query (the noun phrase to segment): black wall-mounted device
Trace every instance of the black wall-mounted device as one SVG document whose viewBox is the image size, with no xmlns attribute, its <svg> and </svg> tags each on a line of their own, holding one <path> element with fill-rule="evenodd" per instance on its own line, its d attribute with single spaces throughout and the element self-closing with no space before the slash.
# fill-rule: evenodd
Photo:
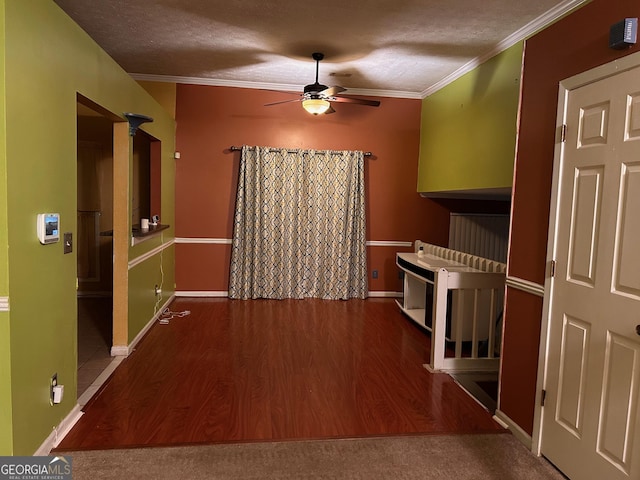
<svg viewBox="0 0 640 480">
<path fill-rule="evenodd" d="M 638 18 L 626 18 L 615 24 L 610 27 L 609 47 L 613 49 L 625 49 L 635 44 L 637 40 Z"/>
</svg>

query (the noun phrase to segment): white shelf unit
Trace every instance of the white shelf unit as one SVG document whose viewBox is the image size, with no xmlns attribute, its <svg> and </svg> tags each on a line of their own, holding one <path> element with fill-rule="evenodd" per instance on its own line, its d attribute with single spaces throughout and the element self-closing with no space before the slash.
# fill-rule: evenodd
<svg viewBox="0 0 640 480">
<path fill-rule="evenodd" d="M 414 321 L 420 325 L 430 330 L 426 323 L 426 306 L 427 302 L 426 297 L 428 279 L 420 276 L 409 270 L 399 266 L 404 272 L 404 278 L 402 302 L 396 300 L 402 311 Z M 430 284 L 433 285 L 433 280 Z"/>
<path fill-rule="evenodd" d="M 499 359 L 496 355 L 496 320 L 501 309 L 504 296 L 506 266 L 502 263 L 416 241 L 416 250 L 422 245 L 426 253 L 420 257 L 415 253 L 397 253 L 396 264 L 404 273 L 403 298 L 397 302 L 402 311 L 415 322 L 431 332 L 431 358 L 428 368 L 433 371 L 455 372 L 476 371 L 498 371 Z M 446 357 L 447 342 L 454 344 L 455 353 L 453 357 Z M 463 352 L 464 342 L 472 344 L 470 352 Z M 482 344 L 487 348 L 481 349 Z"/>
</svg>

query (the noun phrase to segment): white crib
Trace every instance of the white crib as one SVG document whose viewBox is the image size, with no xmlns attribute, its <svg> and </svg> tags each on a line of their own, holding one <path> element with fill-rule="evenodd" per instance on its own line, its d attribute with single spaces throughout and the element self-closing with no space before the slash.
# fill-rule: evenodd
<svg viewBox="0 0 640 480">
<path fill-rule="evenodd" d="M 451 373 L 477 371 L 497 371 L 499 367 L 499 353 L 501 333 L 500 324 L 504 296 L 506 264 L 442 247 L 424 243 L 419 240 L 415 241 L 415 253 L 397 253 L 396 264 L 404 273 L 404 281 L 402 302 L 398 301 L 399 308 L 412 320 L 431 332 L 431 362 L 426 366 L 429 370 Z M 416 254 L 421 246 L 424 252 L 423 256 Z"/>
</svg>

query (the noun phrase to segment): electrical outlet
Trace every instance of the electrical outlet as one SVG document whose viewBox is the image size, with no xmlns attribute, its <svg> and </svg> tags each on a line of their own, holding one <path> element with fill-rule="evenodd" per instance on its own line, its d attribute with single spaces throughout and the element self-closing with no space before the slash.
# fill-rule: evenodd
<svg viewBox="0 0 640 480">
<path fill-rule="evenodd" d="M 57 373 L 54 373 L 51 378 L 50 381 L 50 396 L 49 401 L 51 406 L 55 405 L 54 404 L 54 387 L 58 385 L 57 378 Z"/>
<path fill-rule="evenodd" d="M 378 270 L 373 270 L 372 273 L 372 277 L 373 279 L 377 279 L 378 277 Z"/>
</svg>

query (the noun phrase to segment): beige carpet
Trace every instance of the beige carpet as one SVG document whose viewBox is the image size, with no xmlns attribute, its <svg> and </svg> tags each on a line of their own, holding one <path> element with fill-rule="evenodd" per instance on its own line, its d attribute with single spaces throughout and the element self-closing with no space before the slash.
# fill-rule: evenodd
<svg viewBox="0 0 640 480">
<path fill-rule="evenodd" d="M 486 435 L 428 436 L 406 436 L 329 440 L 209 445 L 71 452 L 62 454 L 73 458 L 73 480 L 132 479 L 208 479 L 297 479 L 360 479 L 364 480 L 393 479 L 517 480 L 539 479 L 560 480 L 565 478 L 543 459 L 534 456 L 510 434 L 490 434 Z"/>
</svg>

